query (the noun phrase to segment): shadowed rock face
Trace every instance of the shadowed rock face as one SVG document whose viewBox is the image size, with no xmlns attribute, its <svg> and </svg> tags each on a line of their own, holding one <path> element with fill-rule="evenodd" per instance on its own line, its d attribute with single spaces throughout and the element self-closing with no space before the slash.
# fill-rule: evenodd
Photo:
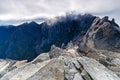
<svg viewBox="0 0 120 80">
<path fill-rule="evenodd" d="M 111 20 L 107 20 L 109 19 L 105 17 L 101 19 L 100 18 L 96 18 L 89 29 L 88 30 L 84 37 L 83 36 L 83 40 L 80 45 L 86 47 L 93 49 L 93 48 L 107 50 L 120 52 L 120 29 L 118 25 L 113 21 L 115 20 L 109 21 Z"/>
<path fill-rule="evenodd" d="M 81 15 L 76 15 L 72 14 L 64 17 L 59 17 L 52 20 L 48 20 L 39 25 L 40 24 L 38 24 L 34 22 L 29 23 L 25 23 L 21 25 L 14 27 L 9 27 L 4 29 L 4 32 L 1 33 L 0 36 L 0 58 L 6 58 L 18 60 L 22 60 L 26 59 L 28 60 L 32 60 L 36 57 L 41 53 L 46 52 L 48 52 L 53 44 L 54 44 L 59 47 L 64 43 L 66 45 L 69 41 L 73 40 L 76 36 L 83 33 L 83 32 L 85 33 L 92 23 L 95 17 L 89 14 Z M 2 38 L 2 37 L 6 32 L 7 35 L 3 36 L 6 38 Z M 0 31 L 3 31 L 0 27 Z"/>
</svg>

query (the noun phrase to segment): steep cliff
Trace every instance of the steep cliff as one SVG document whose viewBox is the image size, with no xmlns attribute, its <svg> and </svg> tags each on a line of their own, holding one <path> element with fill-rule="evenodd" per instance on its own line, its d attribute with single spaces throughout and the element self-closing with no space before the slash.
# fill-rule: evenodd
<svg viewBox="0 0 120 80">
<path fill-rule="evenodd" d="M 94 20 L 91 26 L 86 33 L 83 38 L 80 44 L 80 46 L 86 49 L 90 48 L 91 49 L 97 49 L 108 50 L 118 52 L 120 52 L 120 27 L 115 23 L 114 18 L 112 21 L 108 20 L 108 17 L 107 16 L 101 19 L 98 17 Z"/>
<path fill-rule="evenodd" d="M 49 51 L 51 46 L 54 44 L 59 47 L 61 47 L 63 43 L 65 46 L 68 42 L 73 40 L 78 34 L 82 34 L 85 33 L 92 23 L 95 18 L 95 17 L 89 14 L 82 15 L 78 15 L 72 14 L 71 15 L 67 15 L 63 17 L 57 17 L 53 19 L 48 20 L 42 23 L 43 24 L 38 24 L 34 22 L 29 23 L 25 23 L 21 25 L 14 27 L 15 29 L 9 33 L 8 34 L 5 39 L 0 46 L 0 58 L 8 58 L 17 60 L 21 60 L 26 59 L 31 60 L 38 56 L 41 53 Z M 11 29 L 9 28 L 4 29 L 8 32 L 7 30 Z M 2 36 L 2 34 L 4 35 L 6 33 L 1 33 Z M 0 37 L 2 37 L 1 35 Z"/>
</svg>

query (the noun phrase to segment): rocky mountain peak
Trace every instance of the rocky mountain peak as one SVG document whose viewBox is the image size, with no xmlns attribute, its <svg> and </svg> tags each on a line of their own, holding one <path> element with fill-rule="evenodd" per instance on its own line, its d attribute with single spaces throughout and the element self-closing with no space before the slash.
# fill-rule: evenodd
<svg viewBox="0 0 120 80">
<path fill-rule="evenodd" d="M 94 48 L 108 50 L 112 50 L 120 52 L 119 50 L 120 48 L 120 40 L 119 36 L 120 38 L 120 33 L 119 29 L 120 29 L 116 23 L 115 24 L 114 20 L 110 21 L 106 15 L 105 17 L 101 19 L 98 17 L 94 20 L 91 26 L 86 33 L 84 37 L 82 42 L 81 43 L 82 45 L 90 48 Z"/>
<path fill-rule="evenodd" d="M 104 22 L 105 21 L 108 21 L 110 19 L 108 18 L 110 17 L 106 16 L 102 18 Z"/>
<path fill-rule="evenodd" d="M 23 24 L 13 28 L 7 28 L 8 31 L 6 31 L 6 28 L 0 28 L 0 33 L 3 34 L 7 34 L 5 35 L 0 35 L 0 56 L 5 60 L 0 60 L 0 80 L 120 80 L 120 29 L 118 25 L 116 24 L 114 19 L 113 18 L 110 22 L 108 15 L 103 18 L 96 17 L 89 14 L 81 15 L 73 15 L 69 14 L 69 15 L 62 17 L 58 17 L 56 21 L 56 19 L 47 21 L 42 23 L 43 24 L 37 24 L 34 22 Z M 11 58 L 6 60 L 5 58 Z M 11 59 L 16 59 L 14 60 L 9 60 Z"/>
</svg>

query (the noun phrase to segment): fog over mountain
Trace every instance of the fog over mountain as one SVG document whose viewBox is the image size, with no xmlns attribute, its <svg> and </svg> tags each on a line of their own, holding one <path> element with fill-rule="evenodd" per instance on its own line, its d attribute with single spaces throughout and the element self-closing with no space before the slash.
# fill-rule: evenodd
<svg viewBox="0 0 120 80">
<path fill-rule="evenodd" d="M 120 10 L 120 0 L 0 0 L 0 80 L 120 80 L 120 16 L 119 18 Z"/>
<path fill-rule="evenodd" d="M 63 15 L 67 12 L 71 11 L 75 11 L 81 13 L 81 14 L 85 13 L 89 13 L 94 14 L 94 15 L 103 17 L 105 15 L 110 16 L 110 18 L 116 18 L 116 20 L 119 24 L 120 18 L 119 19 L 120 9 L 120 1 L 118 0 L 87 0 L 57 0 L 4 0 L 0 0 L 0 24 L 18 24 L 21 22 L 18 20 L 32 20 L 34 19 L 47 17 L 48 18 L 54 17 L 59 15 Z M 13 20 L 13 22 L 8 21 L 10 20 Z"/>
</svg>

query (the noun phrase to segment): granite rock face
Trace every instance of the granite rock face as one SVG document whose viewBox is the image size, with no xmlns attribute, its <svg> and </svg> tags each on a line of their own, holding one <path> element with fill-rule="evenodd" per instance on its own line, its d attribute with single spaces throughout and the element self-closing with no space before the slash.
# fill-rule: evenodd
<svg viewBox="0 0 120 80">
<path fill-rule="evenodd" d="M 107 50 L 111 51 L 120 52 L 120 29 L 118 25 L 113 21 L 115 20 L 110 21 L 109 19 L 108 21 L 108 17 L 105 17 L 101 19 L 98 17 L 93 21 L 93 22 L 91 26 L 86 33 L 83 38 L 82 43 L 81 41 L 80 46 L 86 47 L 91 49 L 95 48 L 98 49 Z"/>
<path fill-rule="evenodd" d="M 65 55 L 61 55 L 55 56 L 51 58 L 51 54 L 47 53 L 44 53 L 40 55 L 32 61 L 27 63 L 25 63 L 27 61 L 16 62 L 13 64 L 17 63 L 15 64 L 20 63 L 18 64 L 24 63 L 20 66 L 14 68 L 10 70 L 7 73 L 1 72 L 4 71 L 3 68 L 6 68 L 7 63 L 4 62 L 6 61 L 3 61 L 0 63 L 2 67 L 1 66 L 0 72 L 1 70 L 0 74 L 2 74 L 0 80 L 119 80 L 120 78 L 112 71 L 107 67 L 100 63 L 98 62 L 100 61 L 96 60 L 93 58 L 82 56 L 74 56 L 74 53 L 77 53 L 75 48 L 63 49 L 58 48 L 54 46 L 54 50 L 53 47 L 51 50 L 56 52 L 56 54 L 59 54 L 60 50 L 62 50 L 65 52 L 60 53 Z M 114 63 L 115 60 L 119 60 L 117 59 L 113 60 L 112 61 L 113 64 L 118 65 L 118 63 Z M 71 49 L 74 50 L 73 54 L 72 54 L 69 52 Z"/>
</svg>

